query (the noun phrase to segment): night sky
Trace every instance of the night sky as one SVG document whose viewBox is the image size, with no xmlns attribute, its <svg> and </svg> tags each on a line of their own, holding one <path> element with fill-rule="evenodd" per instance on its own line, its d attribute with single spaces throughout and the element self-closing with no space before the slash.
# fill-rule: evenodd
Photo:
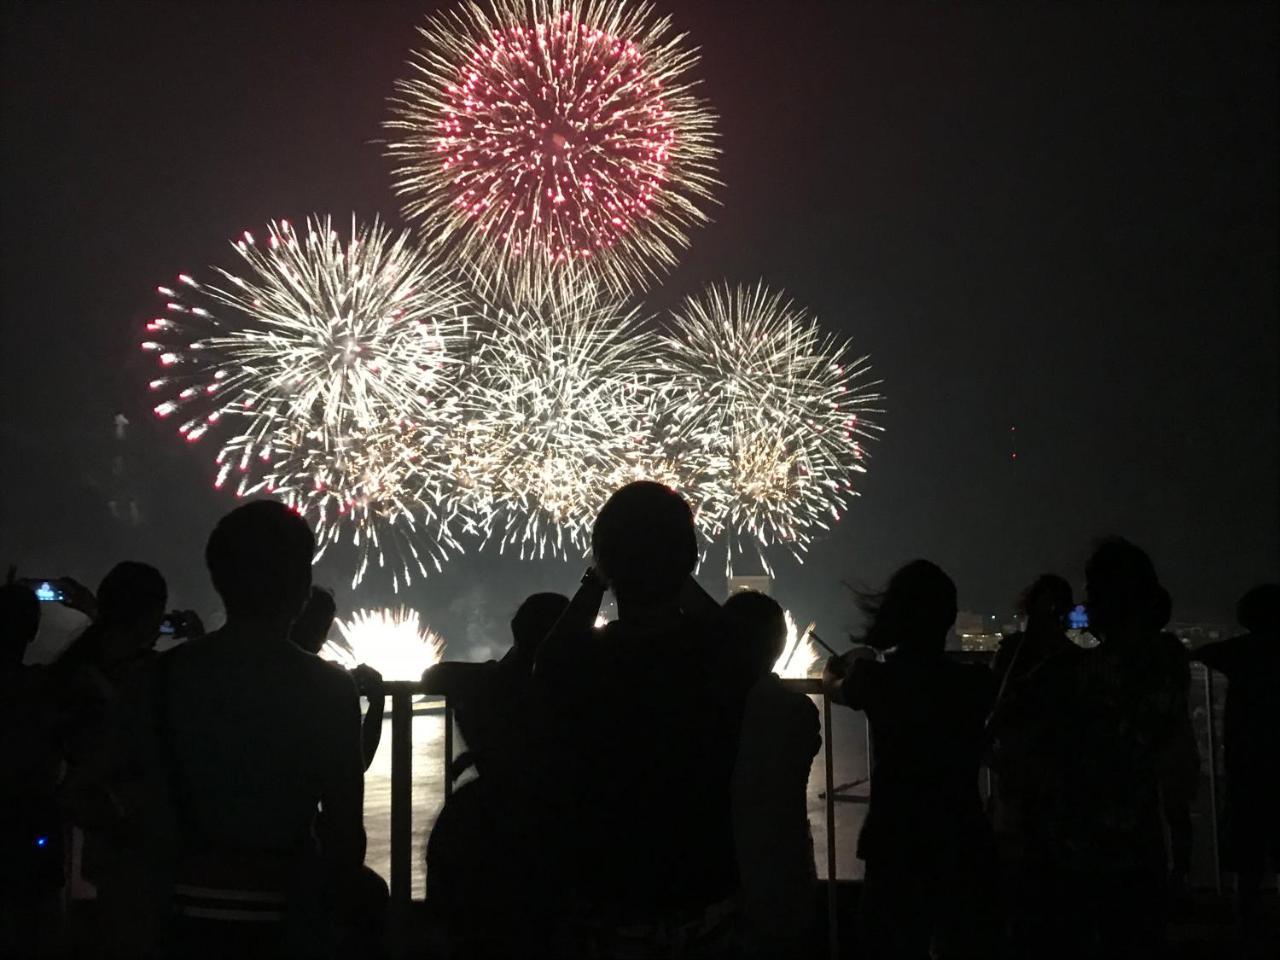
<svg viewBox="0 0 1280 960">
<path fill-rule="evenodd" d="M 1006 613 L 1020 587 L 1041 571 L 1060 571 L 1078 584 L 1091 539 L 1115 531 L 1148 548 L 1174 598 L 1177 619 L 1228 619 L 1236 595 L 1278 571 L 1276 6 L 1272 5 L 890 5 L 660 1 L 702 51 L 703 91 L 720 114 L 722 206 L 646 304 L 658 311 L 713 280 L 764 280 L 785 289 L 872 358 L 888 399 L 861 498 L 802 568 L 779 555 L 777 596 L 833 638 L 858 622 L 843 582 L 872 586 L 914 556 L 934 558 L 957 579 L 963 608 Z M 380 141 L 387 100 L 429 2 L 411 3 L 5 3 L 3 33 L 3 372 L 0 561 L 27 575 L 73 574 L 94 585 L 114 559 L 146 559 L 163 567 L 179 603 L 214 610 L 201 559 L 204 537 L 234 498 L 211 490 L 213 446 L 188 447 L 149 414 L 151 361 L 136 348 L 158 283 L 229 260 L 228 239 L 281 216 L 300 223 L 308 212 L 400 219 Z M 453 640 L 502 643 L 503 621 L 528 589 L 574 587 L 579 564 L 536 564 L 471 555 L 405 598 Z M 113 520 L 108 500 L 135 499 L 140 523 Z M 383 603 L 390 593 L 374 581 L 343 602 Z M 316 579 L 343 587 L 346 565 L 325 563 Z M 116 413 L 130 421 L 123 445 L 113 439 Z"/>
</svg>

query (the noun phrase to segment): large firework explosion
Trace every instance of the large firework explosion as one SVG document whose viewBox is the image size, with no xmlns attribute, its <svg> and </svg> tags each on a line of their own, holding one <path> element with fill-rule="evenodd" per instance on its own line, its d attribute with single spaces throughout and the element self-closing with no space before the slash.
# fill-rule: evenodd
<svg viewBox="0 0 1280 960">
<path fill-rule="evenodd" d="M 467 474 L 465 507 L 477 518 L 477 525 L 497 538 L 502 549 L 515 545 L 523 556 L 563 555 L 584 548 L 593 514 L 620 482 L 625 482 L 647 442 L 653 371 L 652 337 L 638 328 L 634 311 L 624 312 L 589 289 L 544 296 L 537 304 L 493 309 L 489 326 L 481 335 L 468 384 L 468 418 L 462 431 L 466 446 L 456 447 L 455 461 Z"/>
<path fill-rule="evenodd" d="M 420 458 L 461 421 L 463 405 L 460 389 L 472 307 L 463 287 L 402 234 L 395 236 L 378 222 L 366 229 L 354 224 L 345 244 L 327 219 L 312 218 L 301 237 L 286 221 L 270 224 L 267 243 L 259 246 L 248 232 L 235 245 L 241 272 L 217 269 L 218 279 L 202 284 L 184 273 L 174 287 L 159 287 L 166 310 L 146 326 L 151 338 L 141 346 L 156 353 L 164 374 L 149 385 L 165 398 L 154 407 L 157 416 L 180 420 L 179 433 L 194 442 L 216 427 L 222 436 L 216 486 L 235 478 L 235 491 L 242 496 L 261 490 L 278 494 L 316 519 L 323 545 L 337 541 L 345 528 L 361 552 L 357 582 L 371 560 L 387 564 L 382 525 L 414 536 L 390 562 L 401 566 L 403 578 L 425 570 L 424 555 L 438 561 L 455 544 L 445 522 L 453 513 L 440 484 L 425 480 Z"/>
<path fill-rule="evenodd" d="M 440 662 L 444 655 L 445 641 L 431 629 L 422 624 L 416 611 L 401 607 L 397 609 L 357 610 L 349 620 L 337 620 L 341 639 L 327 641 L 321 651 L 321 656 L 348 669 L 364 664 L 378 671 L 384 679 L 394 681 L 418 681 L 426 669 Z"/>
<path fill-rule="evenodd" d="M 665 397 L 661 442 L 684 472 L 683 487 L 695 506 L 700 527 L 709 542 L 725 542 L 727 572 L 748 542 L 753 545 L 766 572 L 770 570 L 765 548 L 780 543 L 799 558 L 818 529 L 827 529 L 854 494 L 851 475 L 864 471 L 862 440 L 880 429 L 865 418 L 879 398 L 864 378 L 870 370 L 866 358 L 846 359 L 847 346 L 823 335 L 815 321 L 780 294 L 763 287 L 710 286 L 701 296 L 687 298 L 660 339 Z"/>
<path fill-rule="evenodd" d="M 433 242 L 456 243 L 461 256 L 490 276 L 502 277 L 519 293 L 536 292 L 551 274 L 584 274 L 616 292 L 633 289 L 674 264 L 677 250 L 687 246 L 687 229 L 704 221 L 714 179 L 714 115 L 695 94 L 691 71 L 698 58 L 667 18 L 657 18 L 649 4 L 607 0 L 491 0 L 432 16 L 421 30 L 421 45 L 411 53 L 409 77 L 398 81 L 388 150 L 406 215 L 419 221 Z"/>
</svg>

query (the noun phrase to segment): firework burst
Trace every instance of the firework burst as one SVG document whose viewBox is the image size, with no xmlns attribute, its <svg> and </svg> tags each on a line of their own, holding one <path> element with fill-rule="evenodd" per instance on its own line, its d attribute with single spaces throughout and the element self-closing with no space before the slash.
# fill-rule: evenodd
<svg viewBox="0 0 1280 960">
<path fill-rule="evenodd" d="M 447 525 L 453 512 L 443 485 L 425 480 L 425 455 L 460 422 L 463 406 L 459 384 L 469 332 L 470 301 L 462 286 L 410 242 L 407 234 L 394 235 L 378 222 L 366 229 L 354 224 L 345 244 L 327 219 L 312 218 L 301 236 L 286 222 L 272 223 L 262 246 L 248 232 L 233 246 L 241 262 L 237 272 L 218 268 L 218 279 L 202 284 L 184 273 L 173 287 L 159 287 L 166 310 L 148 324 L 143 349 L 156 354 L 163 374 L 149 385 L 163 398 L 153 407 L 158 416 L 179 421 L 178 432 L 191 443 L 216 430 L 221 435 L 216 486 L 231 484 L 239 496 L 265 491 L 276 494 L 316 519 L 322 545 L 332 545 L 345 529 L 361 552 L 356 582 L 372 562 L 397 566 L 396 585 L 456 547 Z M 385 546 L 398 541 L 406 548 L 389 557 Z"/>
<path fill-rule="evenodd" d="M 445 642 L 438 634 L 422 624 L 416 611 L 402 607 L 396 609 L 356 610 L 350 619 L 337 621 L 341 638 L 326 643 L 321 652 L 321 656 L 348 669 L 362 664 L 370 666 L 390 681 L 418 681 L 426 669 L 440 662 L 444 655 Z"/>
<path fill-rule="evenodd" d="M 666 18 L 657 18 L 647 3 L 626 4 L 620 0 L 492 0 L 484 7 L 473 3 L 429 19 L 409 63 L 411 74 L 398 82 L 389 128 L 395 135 L 388 148 L 406 215 L 420 221 L 432 241 L 456 243 L 461 256 L 488 275 L 504 277 L 517 292 L 537 292 L 551 274 L 582 274 L 618 293 L 633 289 L 674 264 L 677 250 L 687 246 L 687 229 L 704 221 L 715 181 L 714 115 L 694 93 L 690 73 L 698 58 Z"/>
<path fill-rule="evenodd" d="M 626 314 L 588 290 L 575 295 L 545 296 L 537 306 L 495 310 L 477 349 L 469 389 L 469 412 L 455 462 L 468 470 L 469 507 L 487 533 L 495 535 L 503 549 L 517 544 L 522 556 L 566 555 L 571 549 L 584 550 L 591 518 L 622 478 L 627 477 L 645 451 L 652 390 L 652 336 L 639 330 L 634 310 Z"/>
<path fill-rule="evenodd" d="M 765 571 L 771 570 L 764 549 L 780 543 L 799 558 L 818 529 L 826 529 L 855 494 L 850 478 L 865 469 L 862 441 L 880 429 L 866 418 L 880 397 L 864 379 L 870 370 L 866 358 L 847 360 L 847 346 L 821 334 L 816 322 L 780 294 L 761 286 L 735 288 L 711 286 L 699 297 L 687 298 L 661 339 L 661 361 L 666 373 L 662 443 L 685 474 L 683 485 L 696 509 L 699 525 L 708 541 L 725 541 L 727 573 L 747 543 L 753 544 Z"/>
</svg>

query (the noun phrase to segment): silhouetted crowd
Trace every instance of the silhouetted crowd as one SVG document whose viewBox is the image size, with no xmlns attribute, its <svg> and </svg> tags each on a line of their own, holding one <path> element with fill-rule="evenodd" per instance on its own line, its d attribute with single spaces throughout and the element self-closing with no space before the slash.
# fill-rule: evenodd
<svg viewBox="0 0 1280 960">
<path fill-rule="evenodd" d="M 442 662 L 425 673 L 424 690 L 447 698 L 467 748 L 444 774 L 454 786 L 427 841 L 427 913 L 406 926 L 429 933 L 395 952 L 438 957 L 703 958 L 824 956 L 827 936 L 807 812 L 807 781 L 823 735 L 815 701 L 772 673 L 787 636 L 782 608 L 766 595 L 743 591 L 720 605 L 692 579 L 699 551 L 689 505 L 668 487 L 640 481 L 616 491 L 596 517 L 592 562 L 573 596 L 533 594 L 514 613 L 511 650 L 496 662 Z M 336 614 L 333 596 L 310 583 L 315 541 L 304 519 L 274 501 L 255 501 L 227 513 L 208 538 L 204 559 L 225 611 L 225 625 L 207 635 L 193 612 L 169 613 L 165 578 L 145 563 L 119 563 L 92 593 L 70 580 L 56 581 L 58 598 L 92 621 L 51 666 L 22 665 L 42 610 L 31 584 L 13 579 L 0 589 L 0 826 L 0 954 L 126 957 L 386 957 L 388 887 L 364 862 L 363 779 L 382 732 L 384 682 L 367 666 L 348 671 L 317 656 Z M 828 660 L 821 684 L 834 702 L 867 715 L 873 757 L 869 804 L 856 849 L 866 868 L 854 916 L 842 918 L 847 955 L 877 959 L 1160 957 L 1170 913 L 1187 884 L 1201 760 L 1187 705 L 1192 658 L 1226 675 L 1227 866 L 1234 872 L 1243 942 L 1273 957 L 1264 891 L 1280 860 L 1280 584 L 1252 589 L 1237 608 L 1243 635 L 1188 651 L 1167 631 L 1172 602 L 1144 551 L 1119 538 L 1098 543 L 1083 573 L 1092 648 L 1067 635 L 1073 590 L 1061 576 L 1041 575 L 1023 594 L 1024 629 L 1004 639 L 991 666 L 950 658 L 944 646 L 957 617 L 957 587 L 938 565 L 919 559 L 897 570 L 881 593 L 860 598 L 867 623 L 852 652 Z M 66 913 L 72 874 L 96 888 L 95 908 Z M 616 598 L 617 620 L 595 626 L 607 590 Z M 161 631 L 185 641 L 157 654 Z"/>
</svg>

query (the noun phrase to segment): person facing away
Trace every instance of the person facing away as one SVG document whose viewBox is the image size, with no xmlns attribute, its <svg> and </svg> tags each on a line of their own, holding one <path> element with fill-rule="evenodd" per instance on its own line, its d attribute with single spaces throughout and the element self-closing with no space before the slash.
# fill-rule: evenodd
<svg viewBox="0 0 1280 960">
<path fill-rule="evenodd" d="M 594 561 L 569 609 L 540 649 L 534 672 L 555 715 L 554 755 L 567 788 L 563 835 L 571 870 L 569 882 L 575 903 L 567 929 L 567 952 L 584 956 L 721 956 L 733 948 L 736 872 L 731 819 L 730 785 L 740 723 L 743 692 L 728 664 L 721 624 L 695 614 L 685 592 L 698 555 L 692 513 L 683 498 L 662 484 L 636 481 L 617 490 L 602 508 L 591 531 Z M 615 594 L 619 618 L 597 630 L 591 626 L 607 585 Z"/>
<path fill-rule="evenodd" d="M 1241 598 L 1237 606 L 1237 620 L 1248 633 L 1193 649 L 1191 657 L 1224 674 L 1229 683 L 1224 717 L 1225 761 L 1227 780 L 1228 865 L 1237 875 L 1237 896 L 1241 919 L 1252 934 L 1259 923 L 1262 880 L 1268 871 L 1280 870 L 1280 584 L 1270 583 L 1254 587 Z"/>
<path fill-rule="evenodd" d="M 56 799 L 60 760 L 57 714 L 47 669 L 23 664 L 24 653 L 38 632 L 41 616 L 39 600 L 29 587 L 15 583 L 0 585 L 0 817 L 0 956 L 52 955 L 57 948 L 57 934 L 61 924 L 61 890 L 64 884 L 62 830 Z"/>
<path fill-rule="evenodd" d="M 543 776 L 546 747 L 543 717 L 532 674 L 538 648 L 569 604 L 568 597 L 554 593 L 536 593 L 522 602 L 511 621 L 513 647 L 499 660 L 481 663 L 443 662 L 426 670 L 423 679 L 425 693 L 446 696 L 467 748 L 446 775 L 456 778 L 473 766 L 478 776 L 458 787 L 446 801 L 427 842 L 427 898 L 432 914 L 444 922 L 455 956 L 488 956 L 537 955 L 548 951 L 556 908 L 551 871 L 558 851 L 546 842 L 549 813 Z"/>
<path fill-rule="evenodd" d="M 306 603 L 290 628 L 290 640 L 302 650 L 318 656 L 323 648 L 336 616 L 336 605 L 332 591 L 313 584 Z M 361 664 L 349 671 L 356 684 L 359 693 L 368 699 L 368 708 L 365 713 L 361 730 L 362 752 L 366 771 L 371 765 L 380 744 L 385 707 L 385 689 L 382 674 L 366 664 Z"/>
<path fill-rule="evenodd" d="M 991 842 L 977 783 L 986 720 L 995 693 L 991 671 L 981 665 L 953 662 L 944 657 L 945 641 L 957 615 L 956 585 L 937 565 L 918 559 L 895 571 L 883 593 L 863 599 L 862 605 L 870 620 L 863 639 L 867 646 L 829 661 L 823 679 L 834 700 L 868 715 L 874 752 L 869 809 L 858 842 L 858 856 L 865 861 L 865 881 L 860 908 L 863 941 L 869 958 L 922 957 L 933 948 L 935 956 L 988 956 L 984 910 L 989 901 Z M 873 658 L 870 649 L 886 651 L 883 661 Z"/>
<path fill-rule="evenodd" d="M 734 593 L 722 606 L 727 632 L 750 685 L 743 710 L 741 733 L 732 784 L 732 814 L 735 846 L 741 889 L 740 938 L 744 957 L 800 956 L 808 951 L 816 881 L 813 846 L 807 810 L 807 786 L 812 762 L 822 743 L 818 710 L 807 695 L 787 690 L 773 669 L 786 644 L 786 626 L 783 609 L 770 597 L 752 590 Z"/>
<path fill-rule="evenodd" d="M 1025 622 L 1022 630 L 1003 638 L 991 666 L 998 694 L 988 725 L 989 761 L 995 776 L 990 804 L 993 824 L 1003 865 L 1014 872 L 1025 863 L 1024 825 L 1029 817 L 1034 818 L 1034 800 L 1040 793 L 1037 784 L 1042 769 L 1037 757 L 1037 738 L 1050 718 L 1045 715 L 1046 701 L 1035 691 L 1035 680 L 1041 668 L 1058 657 L 1070 657 L 1081 649 L 1066 636 L 1068 616 L 1074 604 L 1071 586 L 1063 577 L 1043 573 L 1023 593 L 1018 603 Z"/>
<path fill-rule="evenodd" d="M 149 693 L 157 655 L 154 650 L 168 601 L 167 584 L 158 570 L 148 564 L 128 561 L 113 566 L 97 588 L 95 619 L 62 654 L 52 668 L 59 678 L 66 730 L 65 744 L 67 772 L 60 791 L 71 820 L 85 833 L 80 872 L 96 887 L 102 947 L 111 956 L 153 955 L 160 950 L 167 918 L 173 834 L 164 782 L 151 747 L 152 705 Z"/>
<path fill-rule="evenodd" d="M 1091 630 L 1100 644 L 1068 660 L 1060 659 L 1040 690 L 1055 721 L 1040 746 L 1050 774 L 1036 820 L 1035 855 L 1053 868 L 1046 900 L 1055 903 L 1058 922 L 1040 951 L 1046 956 L 1151 956 L 1162 942 L 1168 868 L 1161 786 L 1179 777 L 1184 755 L 1180 740 L 1187 735 L 1186 658 L 1176 642 L 1161 636 L 1170 605 L 1147 553 L 1119 537 L 1102 540 L 1086 564 L 1086 605 Z"/>
<path fill-rule="evenodd" d="M 180 914 L 230 919 L 248 910 L 260 910 L 264 919 L 284 919 L 285 953 L 313 953 L 340 941 L 329 935 L 335 925 L 360 928 L 378 905 L 360 870 L 365 850 L 362 810 L 364 769 L 357 688 L 346 671 L 304 651 L 290 640 L 290 625 L 309 597 L 314 538 L 305 520 L 279 502 L 254 501 L 232 510 L 219 521 L 206 543 L 205 560 L 227 615 L 223 628 L 165 653 L 158 676 L 159 734 L 171 768 L 172 791 L 184 841 L 177 888 Z M 200 931 L 189 929 L 191 944 L 200 945 Z"/>
</svg>

